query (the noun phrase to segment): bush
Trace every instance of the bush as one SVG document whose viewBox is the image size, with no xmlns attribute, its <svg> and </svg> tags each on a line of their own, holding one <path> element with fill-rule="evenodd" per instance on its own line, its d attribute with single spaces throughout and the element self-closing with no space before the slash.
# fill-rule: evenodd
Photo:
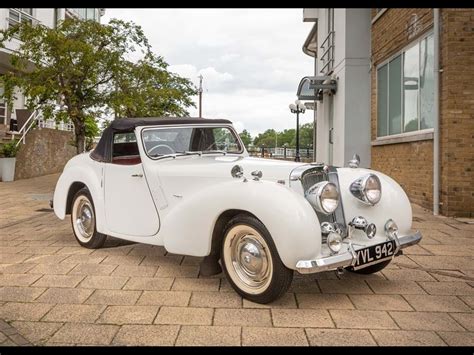
<svg viewBox="0 0 474 355">
<path fill-rule="evenodd" d="M 16 157 L 16 155 L 20 147 L 21 146 L 17 146 L 17 141 L 16 140 L 9 143 L 4 144 L 2 148 L 2 152 L 4 157 L 9 158 Z"/>
</svg>

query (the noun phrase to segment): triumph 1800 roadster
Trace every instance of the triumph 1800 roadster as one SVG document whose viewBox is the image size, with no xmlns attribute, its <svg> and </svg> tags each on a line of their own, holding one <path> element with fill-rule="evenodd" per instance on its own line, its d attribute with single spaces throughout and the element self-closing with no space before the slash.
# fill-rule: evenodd
<svg viewBox="0 0 474 355">
<path fill-rule="evenodd" d="M 61 219 L 70 214 L 74 234 L 79 244 L 87 248 L 101 248 L 107 235 L 136 242 L 163 246 L 169 253 L 205 257 L 207 272 L 201 264 L 202 274 L 219 273 L 222 268 L 230 284 L 240 295 L 254 302 L 269 303 L 284 294 L 290 285 L 295 271 L 305 274 L 331 270 L 347 270 L 358 273 L 374 273 L 386 267 L 394 257 L 401 254 L 401 249 L 420 242 L 421 234 L 412 230 L 412 209 L 406 194 L 395 180 L 379 172 L 360 168 L 356 154 L 347 167 L 328 166 L 322 163 L 301 163 L 250 157 L 230 121 L 221 119 L 179 118 L 115 119 L 105 131 L 93 152 L 78 155 L 68 162 L 57 183 L 52 202 L 55 214 Z"/>
</svg>

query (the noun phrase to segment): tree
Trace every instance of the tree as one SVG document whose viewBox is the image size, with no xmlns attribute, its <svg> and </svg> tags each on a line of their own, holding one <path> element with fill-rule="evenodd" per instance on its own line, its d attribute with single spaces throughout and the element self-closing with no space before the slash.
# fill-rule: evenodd
<svg viewBox="0 0 474 355">
<path fill-rule="evenodd" d="M 58 120 L 71 120 L 75 127 L 75 143 L 78 153 L 83 153 L 86 135 L 95 133 L 91 121 L 110 111 L 116 112 L 119 118 L 127 114 L 131 117 L 155 115 L 172 115 L 181 116 L 187 114 L 186 108 L 194 105 L 190 98 L 196 91 L 190 81 L 167 71 L 167 65 L 162 58 L 154 55 L 141 27 L 133 23 L 114 19 L 105 25 L 89 20 L 66 19 L 58 24 L 57 28 L 50 28 L 40 24 L 32 26 L 27 22 L 0 32 L 0 46 L 15 36 L 21 41 L 18 51 L 12 54 L 12 64 L 16 71 L 4 75 L 5 90 L 4 97 L 9 104 L 14 100 L 13 87 L 19 87 L 28 99 L 27 108 L 32 109 L 40 109 L 46 118 L 54 118 Z M 134 64 L 125 58 L 137 51 L 144 57 Z"/>
<path fill-rule="evenodd" d="M 252 138 L 249 132 L 245 129 L 239 134 L 239 135 L 246 148 L 252 143 Z"/>
<path fill-rule="evenodd" d="M 274 129 L 268 129 L 264 132 L 259 134 L 255 137 L 254 142 L 253 142 L 255 146 L 259 147 L 263 145 L 266 147 L 275 147 L 276 143 L 279 143 L 278 134 Z"/>
</svg>

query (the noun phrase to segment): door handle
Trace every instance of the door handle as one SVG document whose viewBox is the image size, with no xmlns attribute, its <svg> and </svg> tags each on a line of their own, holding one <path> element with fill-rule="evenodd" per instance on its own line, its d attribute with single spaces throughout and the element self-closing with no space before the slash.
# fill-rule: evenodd
<svg viewBox="0 0 474 355">
<path fill-rule="evenodd" d="M 137 173 L 135 174 L 130 175 L 133 177 L 141 177 L 139 178 L 143 177 L 143 174 Z"/>
</svg>

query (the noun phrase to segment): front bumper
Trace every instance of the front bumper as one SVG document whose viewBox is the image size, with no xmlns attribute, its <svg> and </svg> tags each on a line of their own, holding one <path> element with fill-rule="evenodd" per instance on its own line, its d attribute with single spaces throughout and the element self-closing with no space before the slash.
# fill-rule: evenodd
<svg viewBox="0 0 474 355">
<path fill-rule="evenodd" d="M 353 246 L 351 241 L 343 243 L 347 247 L 347 251 L 339 254 L 312 260 L 301 260 L 296 263 L 296 270 L 302 274 L 307 274 L 331 270 L 353 266 L 356 261 L 356 252 L 357 250 L 366 248 L 366 246 Z M 397 247 L 394 257 L 397 254 L 399 250 L 418 243 L 422 237 L 421 232 L 417 231 L 415 233 L 398 237 L 395 240 Z M 382 258 L 379 262 L 384 260 Z"/>
</svg>

